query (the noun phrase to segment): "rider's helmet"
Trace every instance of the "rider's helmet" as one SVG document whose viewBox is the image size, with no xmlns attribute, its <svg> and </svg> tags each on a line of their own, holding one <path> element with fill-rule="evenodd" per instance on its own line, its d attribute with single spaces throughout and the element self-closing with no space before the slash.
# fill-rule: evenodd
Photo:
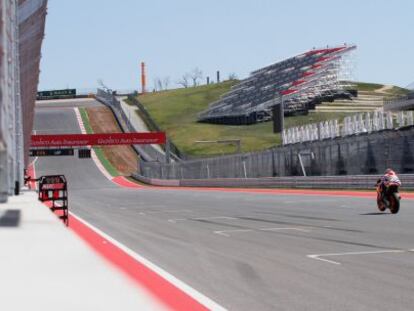
<svg viewBox="0 0 414 311">
<path fill-rule="evenodd" d="M 384 174 L 387 175 L 396 175 L 396 173 L 390 168 L 388 168 L 386 169 Z"/>
</svg>

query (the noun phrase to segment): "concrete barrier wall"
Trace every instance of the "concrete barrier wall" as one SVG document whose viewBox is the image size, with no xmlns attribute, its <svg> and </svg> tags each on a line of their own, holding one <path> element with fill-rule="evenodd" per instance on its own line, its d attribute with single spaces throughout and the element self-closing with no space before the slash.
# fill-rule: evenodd
<svg viewBox="0 0 414 311">
<path fill-rule="evenodd" d="M 283 158 L 282 152 L 285 154 L 285 166 L 288 171 L 283 175 L 302 175 L 298 155 L 303 153 L 302 159 L 305 170 L 309 175 L 348 175 L 371 174 L 381 174 L 386 168 L 390 167 L 400 173 L 414 173 L 414 160 L 413 156 L 414 148 L 414 127 L 407 127 L 407 128 L 396 130 L 386 130 L 379 133 L 357 135 L 349 137 L 313 143 L 295 145 L 286 150 L 279 150 L 278 158 Z"/>
<path fill-rule="evenodd" d="M 146 162 L 140 162 L 140 174 L 148 178 L 163 179 L 206 179 L 229 178 L 255 178 L 285 176 L 304 176 L 304 171 L 307 176 L 322 176 L 380 174 L 389 166 L 401 174 L 414 173 L 414 126 L 404 128 L 382 131 L 369 134 L 362 134 L 319 141 L 294 144 L 255 153 L 248 153 L 172 163 Z"/>
</svg>

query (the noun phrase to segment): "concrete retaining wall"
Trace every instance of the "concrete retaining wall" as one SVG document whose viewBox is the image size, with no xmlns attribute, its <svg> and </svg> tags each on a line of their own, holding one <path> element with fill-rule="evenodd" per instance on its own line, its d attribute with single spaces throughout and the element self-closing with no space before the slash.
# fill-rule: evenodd
<svg viewBox="0 0 414 311">
<path fill-rule="evenodd" d="M 140 174 L 148 178 L 161 179 L 206 179 L 229 178 L 255 178 L 285 176 L 303 176 L 301 161 L 307 176 L 322 176 L 380 174 L 389 166 L 401 174 L 407 174 L 414 173 L 414 127 L 407 127 L 398 129 L 386 130 L 369 134 L 361 134 L 342 138 L 328 139 L 320 141 L 300 143 L 276 148 L 261 152 L 241 154 L 187 161 L 168 164 L 156 162 L 141 163 Z"/>
</svg>

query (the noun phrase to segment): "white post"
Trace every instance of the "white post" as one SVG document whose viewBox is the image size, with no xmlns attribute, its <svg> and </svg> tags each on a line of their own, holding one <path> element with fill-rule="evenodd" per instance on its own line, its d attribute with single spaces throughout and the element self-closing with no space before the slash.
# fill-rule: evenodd
<svg viewBox="0 0 414 311">
<path fill-rule="evenodd" d="M 334 122 L 334 136 L 335 138 L 339 136 L 340 136 L 339 129 L 339 124 L 337 119 L 335 119 Z"/>
<path fill-rule="evenodd" d="M 372 124 L 370 116 L 370 113 L 368 112 L 366 112 L 365 117 L 365 125 L 367 132 L 372 132 Z"/>
<path fill-rule="evenodd" d="M 393 119 L 391 111 L 388 111 L 386 115 L 386 123 L 387 129 L 392 129 L 393 127 Z"/>
<path fill-rule="evenodd" d="M 411 126 L 414 125 L 413 111 L 407 111 L 407 125 Z"/>
<path fill-rule="evenodd" d="M 319 125 L 320 131 L 320 138 L 321 140 L 325 139 L 324 125 L 323 122 L 320 122 L 320 127 Z"/>
<path fill-rule="evenodd" d="M 403 127 L 405 124 L 404 111 L 399 111 L 397 115 L 397 122 L 399 127 Z"/>
<path fill-rule="evenodd" d="M 378 130 L 384 130 L 385 128 L 384 120 L 384 116 L 382 112 L 379 112 L 378 114 L 379 120 L 378 118 L 379 123 Z"/>
<path fill-rule="evenodd" d="M 244 177 L 247 178 L 247 171 L 245 162 L 243 159 L 243 167 L 244 173 Z"/>
<path fill-rule="evenodd" d="M 306 173 L 303 163 L 302 158 L 300 153 L 298 153 L 298 157 L 302 171 L 303 175 L 304 176 L 306 177 L 307 176 Z"/>
</svg>

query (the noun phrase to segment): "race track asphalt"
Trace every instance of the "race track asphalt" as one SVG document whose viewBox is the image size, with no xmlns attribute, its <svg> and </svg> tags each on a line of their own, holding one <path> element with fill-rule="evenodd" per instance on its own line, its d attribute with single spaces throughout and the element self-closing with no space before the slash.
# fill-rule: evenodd
<svg viewBox="0 0 414 311">
<path fill-rule="evenodd" d="M 414 310 L 414 200 L 403 199 L 400 214 L 394 215 L 377 213 L 374 199 L 344 196 L 238 192 L 152 188 L 130 189 L 122 188 L 108 180 L 96 167 L 92 160 L 73 157 L 38 158 L 36 165 L 37 175 L 54 174 L 65 174 L 69 183 L 70 210 L 104 232 L 230 310 Z M 73 108 L 65 106 L 36 109 L 35 130 L 42 133 L 69 133 L 80 132 Z"/>
</svg>

